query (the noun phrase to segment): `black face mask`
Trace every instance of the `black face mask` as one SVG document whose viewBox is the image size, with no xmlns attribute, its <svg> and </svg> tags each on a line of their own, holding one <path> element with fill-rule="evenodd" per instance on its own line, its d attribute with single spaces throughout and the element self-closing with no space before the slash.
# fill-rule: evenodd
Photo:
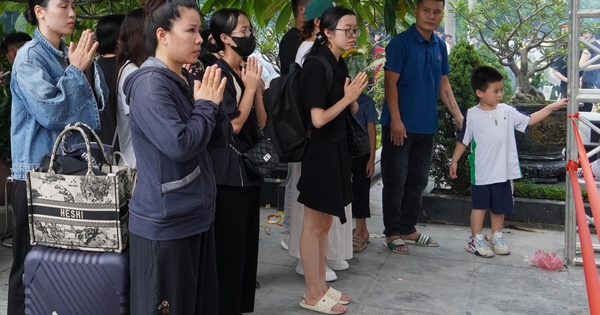
<svg viewBox="0 0 600 315">
<path fill-rule="evenodd" d="M 256 40 L 253 34 L 249 34 L 251 35 L 248 38 L 244 37 L 231 37 L 233 41 L 237 46 L 238 47 L 231 46 L 232 49 L 239 55 L 243 57 L 247 57 L 253 53 L 256 47 Z"/>
</svg>

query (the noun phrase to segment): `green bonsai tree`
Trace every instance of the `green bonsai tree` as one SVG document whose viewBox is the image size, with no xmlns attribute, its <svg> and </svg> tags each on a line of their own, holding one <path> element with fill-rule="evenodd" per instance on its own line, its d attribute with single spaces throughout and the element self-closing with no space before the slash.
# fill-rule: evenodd
<svg viewBox="0 0 600 315">
<path fill-rule="evenodd" d="M 530 80 L 537 72 L 545 70 L 553 63 L 557 52 L 566 50 L 569 34 L 560 32 L 559 26 L 567 22 L 567 1 L 561 0 L 485 0 L 477 3 L 473 11 L 469 10 L 466 1 L 455 1 L 451 3 L 457 17 L 463 18 L 478 36 L 483 45 L 493 52 L 502 66 L 509 67 L 516 78 L 516 90 L 512 102 L 524 104 L 533 103 L 542 103 L 545 95 L 530 84 Z"/>
<path fill-rule="evenodd" d="M 455 192 L 461 195 L 470 195 L 470 168 L 467 157 L 469 153 L 469 149 L 458 162 L 457 179 L 451 179 L 449 175 L 449 167 L 456 143 L 456 138 L 458 131 L 450 115 L 444 105 L 440 102 L 438 102 L 439 131 L 436 135 L 436 146 L 432 164 L 431 173 L 436 187 L 449 186 Z M 452 48 L 449 60 L 451 71 L 448 76 L 456 100 L 463 115 L 471 107 L 477 104 L 478 100 L 470 85 L 470 76 L 473 69 L 478 66 L 486 63 L 476 52 L 474 46 L 470 45 L 467 41 L 461 40 Z"/>
</svg>

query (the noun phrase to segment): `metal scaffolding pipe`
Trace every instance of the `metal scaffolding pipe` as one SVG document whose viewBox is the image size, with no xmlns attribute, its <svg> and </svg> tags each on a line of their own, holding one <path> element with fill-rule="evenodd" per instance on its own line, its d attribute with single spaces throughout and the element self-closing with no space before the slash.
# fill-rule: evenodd
<svg viewBox="0 0 600 315">
<path fill-rule="evenodd" d="M 596 18 L 600 17 L 600 10 L 596 9 L 588 10 L 580 10 L 580 0 L 571 0 L 569 4 L 569 35 L 570 33 L 568 52 L 568 87 L 570 99 L 567 108 L 567 113 L 570 115 L 577 113 L 579 108 L 579 102 L 600 102 L 600 90 L 579 89 L 579 80 L 571 78 L 579 78 L 579 72 L 600 58 L 600 56 L 597 56 L 580 67 L 579 66 L 579 54 L 580 42 L 590 49 L 598 51 L 597 47 L 593 47 L 590 43 L 585 42 L 580 39 L 580 30 L 582 19 L 589 18 Z M 581 258 L 576 258 L 576 249 L 577 245 L 576 238 L 577 228 L 576 223 L 574 198 L 572 190 L 572 185 L 579 185 L 579 183 L 572 183 L 567 175 L 566 182 L 567 186 L 565 212 L 565 259 L 567 264 L 572 265 L 581 263 Z M 567 146 L 566 155 L 567 161 L 578 161 L 577 148 L 574 135 L 573 124 L 567 124 L 567 135 L 566 142 Z M 585 124 L 594 132 L 598 132 L 599 129 L 583 117 L 579 117 L 579 121 Z M 588 156 L 593 155 L 600 151 L 600 146 L 588 152 Z"/>
<path fill-rule="evenodd" d="M 580 4 L 580 0 L 571 0 L 569 4 L 569 32 L 570 36 L 569 40 L 568 61 L 568 78 L 572 78 L 568 81 L 568 87 L 570 94 L 570 99 L 567 108 L 567 113 L 571 115 L 578 112 L 579 101 L 577 100 L 578 88 L 579 90 L 578 81 L 573 79 L 579 77 L 579 55 L 580 19 L 578 15 Z M 565 262 L 569 265 L 575 264 L 576 246 L 576 223 L 572 185 L 579 185 L 579 183 L 572 183 L 568 175 L 566 179 L 567 190 L 566 188 L 565 217 Z M 566 157 L 567 161 L 572 160 L 577 162 L 577 152 L 574 135 L 573 124 L 567 122 L 567 132 L 566 145 L 567 143 Z"/>
</svg>

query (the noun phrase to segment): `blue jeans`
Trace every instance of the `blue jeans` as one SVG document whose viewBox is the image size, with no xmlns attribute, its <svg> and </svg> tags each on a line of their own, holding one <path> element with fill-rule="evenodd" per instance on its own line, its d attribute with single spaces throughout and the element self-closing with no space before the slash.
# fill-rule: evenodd
<svg viewBox="0 0 600 315">
<path fill-rule="evenodd" d="M 382 198 L 384 231 L 386 237 L 394 235 L 407 235 L 416 232 L 416 226 L 422 201 L 422 194 L 428 183 L 430 167 L 433 158 L 434 134 L 420 134 L 408 133 L 403 145 L 397 146 L 391 142 L 389 128 L 384 127 L 382 131 L 381 171 L 383 184 Z"/>
</svg>

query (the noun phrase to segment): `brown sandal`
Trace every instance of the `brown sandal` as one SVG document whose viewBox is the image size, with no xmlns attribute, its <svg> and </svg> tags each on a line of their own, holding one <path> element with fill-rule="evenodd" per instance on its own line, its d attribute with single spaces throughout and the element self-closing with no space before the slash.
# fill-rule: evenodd
<svg viewBox="0 0 600 315">
<path fill-rule="evenodd" d="M 361 237 L 356 235 L 353 235 L 352 242 L 353 240 L 353 252 L 360 252 L 364 250 L 367 246 L 367 241 Z"/>
</svg>

